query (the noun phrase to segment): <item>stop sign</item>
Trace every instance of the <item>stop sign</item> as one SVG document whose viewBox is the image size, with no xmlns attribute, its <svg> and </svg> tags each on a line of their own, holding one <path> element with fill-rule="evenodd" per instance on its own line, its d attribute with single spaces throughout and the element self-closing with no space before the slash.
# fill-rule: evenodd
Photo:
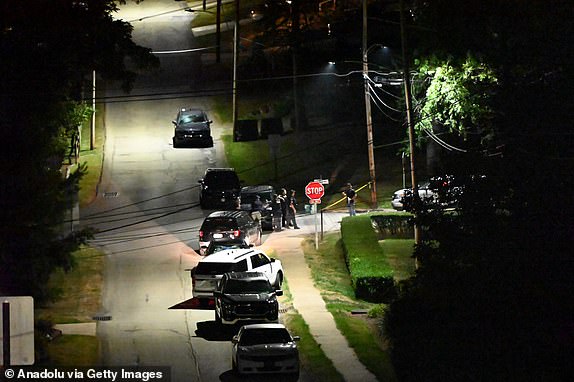
<svg viewBox="0 0 574 382">
<path fill-rule="evenodd" d="M 307 186 L 305 188 L 305 193 L 308 198 L 312 200 L 320 200 L 324 195 L 324 187 L 321 183 L 313 181 L 314 182 L 309 182 Z"/>
</svg>

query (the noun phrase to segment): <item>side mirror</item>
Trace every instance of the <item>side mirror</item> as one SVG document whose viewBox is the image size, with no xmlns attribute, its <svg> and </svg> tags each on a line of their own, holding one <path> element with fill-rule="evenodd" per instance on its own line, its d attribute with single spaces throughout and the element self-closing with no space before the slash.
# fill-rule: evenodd
<svg viewBox="0 0 574 382">
<path fill-rule="evenodd" d="M 299 341 L 300 340 L 300 336 L 294 336 L 292 337 L 293 341 Z"/>
<path fill-rule="evenodd" d="M 271 263 L 272 262 L 275 262 L 277 260 L 274 258 L 270 258 Z"/>
<path fill-rule="evenodd" d="M 222 293 L 221 292 L 216 290 L 217 291 L 213 291 L 214 298 L 215 297 L 221 297 L 222 295 Z"/>
<path fill-rule="evenodd" d="M 231 341 L 233 344 L 237 344 L 239 341 L 238 336 L 236 335 L 232 337 Z"/>
<path fill-rule="evenodd" d="M 202 184 L 200 183 L 203 183 L 203 179 L 200 179 L 199 178 L 198 183 Z"/>
<path fill-rule="evenodd" d="M 280 290 L 276 290 L 275 292 L 276 296 L 281 296 L 283 295 L 283 291 L 279 289 Z"/>
<path fill-rule="evenodd" d="M 173 119 L 172 124 L 175 126 L 177 126 L 177 122 L 174 120 Z"/>
</svg>

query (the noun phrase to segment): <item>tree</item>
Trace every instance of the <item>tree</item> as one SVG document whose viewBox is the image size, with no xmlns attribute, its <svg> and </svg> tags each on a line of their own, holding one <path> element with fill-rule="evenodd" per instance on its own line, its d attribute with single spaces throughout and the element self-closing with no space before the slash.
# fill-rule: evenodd
<svg viewBox="0 0 574 382">
<path fill-rule="evenodd" d="M 63 238 L 59 228 L 63 222 L 64 212 L 69 206 L 71 196 L 78 186 L 78 179 L 86 169 L 84 165 L 67 180 L 60 171 L 68 142 L 67 137 L 88 114 L 82 103 L 84 77 L 91 74 L 94 69 L 104 78 L 122 81 L 125 89 L 129 89 L 136 75 L 136 70 L 154 67 L 159 61 L 151 55 L 149 50 L 138 46 L 131 41 L 131 25 L 113 19 L 111 14 L 117 9 L 113 1 L 36 0 L 25 2 L 8 0 L 3 2 L 0 12 L 0 50 L 2 54 L 0 61 L 0 128 L 5 145 L 0 155 L 0 172 L 2 179 L 0 190 L 0 287 L 3 293 L 32 294 L 40 304 L 51 296 L 45 285 L 52 271 L 58 268 L 69 269 L 72 265 L 71 251 L 83 242 L 90 233 L 83 231 Z"/>
<path fill-rule="evenodd" d="M 571 59 L 573 7 L 568 2 L 516 1 L 468 1 L 462 6 L 453 0 L 415 1 L 415 21 L 433 30 L 416 39 L 420 62 L 442 70 L 432 72 L 436 97 L 427 97 L 421 107 L 430 121 L 439 121 L 457 134 L 488 126 L 490 142 L 496 142 L 498 155 L 492 157 L 492 151 L 478 149 L 471 152 L 452 154 L 445 171 L 485 174 L 484 181 L 467 183 L 455 211 L 417 206 L 417 225 L 423 229 L 423 241 L 414 250 L 420 266 L 415 276 L 403 285 L 399 297 L 389 306 L 385 319 L 385 329 L 390 342 L 392 358 L 401 381 L 503 380 L 507 381 L 564 380 L 571 376 L 574 332 L 570 323 L 574 313 L 572 297 L 574 264 L 571 253 L 574 203 L 570 196 L 573 185 L 571 148 L 557 144 L 556 139 L 567 140 L 572 136 L 571 121 L 572 98 L 567 89 L 572 87 Z M 487 66 L 466 78 L 461 64 L 470 56 Z M 541 40 L 552 41 L 553 50 L 542 49 Z M 452 103 L 466 104 L 466 108 L 458 110 Z M 478 73 L 480 82 L 471 80 Z"/>
</svg>

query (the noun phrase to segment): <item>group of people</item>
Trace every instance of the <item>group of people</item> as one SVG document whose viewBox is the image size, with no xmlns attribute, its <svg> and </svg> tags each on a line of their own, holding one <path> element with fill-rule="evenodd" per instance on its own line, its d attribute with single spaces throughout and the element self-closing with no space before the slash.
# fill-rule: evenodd
<svg viewBox="0 0 574 382">
<path fill-rule="evenodd" d="M 296 191 L 292 189 L 288 195 L 286 188 L 282 188 L 278 194 L 274 194 L 271 203 L 273 218 L 273 230 L 277 232 L 285 228 L 301 229 L 300 228 L 297 223 L 296 218 L 297 206 Z M 356 192 L 350 183 L 348 183 L 347 188 L 343 193 L 347 200 L 347 205 L 350 217 L 356 215 L 355 207 Z M 263 209 L 263 203 L 258 194 L 252 205 L 252 215 L 254 219 L 259 220 L 261 219 L 261 212 Z"/>
<path fill-rule="evenodd" d="M 284 228 L 300 229 L 296 221 L 297 201 L 295 196 L 297 192 L 291 188 L 289 196 L 286 189 L 282 188 L 279 193 L 274 195 L 272 202 L 273 222 L 273 229 L 276 231 L 280 231 Z"/>
</svg>

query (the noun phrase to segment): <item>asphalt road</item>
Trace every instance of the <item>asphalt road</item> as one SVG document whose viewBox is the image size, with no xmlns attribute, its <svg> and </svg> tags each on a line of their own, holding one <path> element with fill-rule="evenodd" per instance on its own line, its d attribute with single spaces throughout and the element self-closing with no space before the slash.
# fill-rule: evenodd
<svg viewBox="0 0 574 382">
<path fill-rule="evenodd" d="M 106 252 L 103 305 L 96 332 L 101 343 L 103 366 L 171 366 L 172 381 L 202 381 L 233 380 L 230 359 L 232 330 L 223 330 L 215 325 L 213 311 L 169 309 L 191 297 L 191 281 L 187 269 L 192 268 L 200 258 L 196 253 L 199 226 L 207 212 L 198 207 L 198 180 L 208 166 L 224 166 L 222 145 L 218 137 L 224 127 L 216 122 L 212 125 L 216 145 L 211 149 L 174 149 L 171 144 L 173 129 L 171 122 L 180 107 L 187 105 L 203 107 L 211 115 L 208 101 L 199 97 L 186 97 L 187 92 L 198 85 L 191 74 L 198 59 L 188 54 L 161 56 L 162 71 L 139 79 L 132 94 L 171 94 L 170 97 L 149 97 L 130 99 L 114 98 L 122 93 L 112 84 L 107 84 L 105 112 L 106 140 L 103 174 L 96 202 L 81 211 L 82 223 L 99 229 L 93 242 Z M 129 1 L 118 17 L 126 20 L 143 19 L 134 23 L 134 40 L 155 50 L 188 49 L 194 45 L 188 22 L 192 14 L 184 11 L 161 14 L 186 4 L 170 0 L 147 0 L 138 5 Z"/>
</svg>

